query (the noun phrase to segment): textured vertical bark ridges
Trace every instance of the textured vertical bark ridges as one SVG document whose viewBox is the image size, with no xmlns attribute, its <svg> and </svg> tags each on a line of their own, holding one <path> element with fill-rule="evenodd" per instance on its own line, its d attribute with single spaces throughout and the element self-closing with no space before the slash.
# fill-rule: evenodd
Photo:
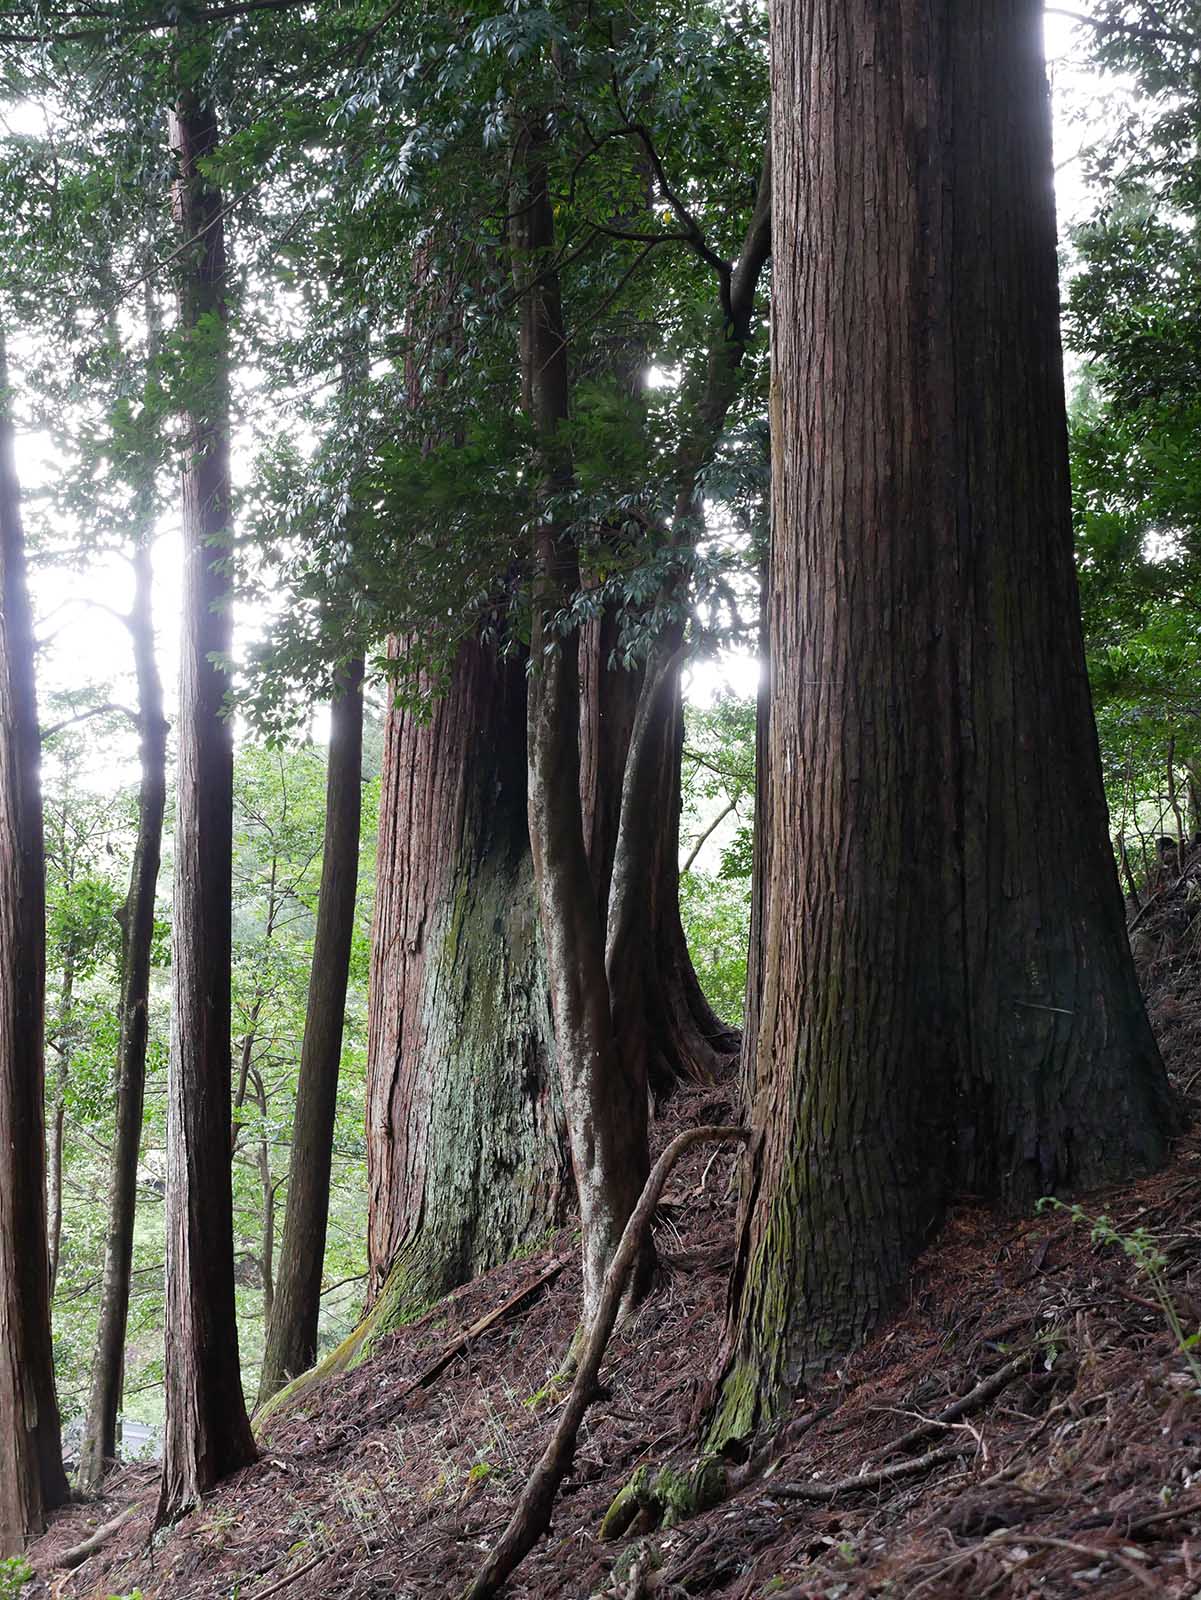
<svg viewBox="0 0 1201 1600">
<path fill-rule="evenodd" d="M 723 1427 L 734 1432 L 807 1371 L 860 1338 L 892 1300 L 952 1192 L 966 1191 L 1020 1207 L 1047 1190 L 1105 1180 L 1160 1161 L 1171 1120 L 1170 1095 L 1129 962 L 1084 667 L 1072 550 L 1058 310 L 1050 135 L 1038 0 L 779 0 L 773 22 L 775 341 L 770 743 L 771 833 L 751 1183 L 736 1272 Z"/>
<path fill-rule="evenodd" d="M 0 333 L 0 1558 L 18 1553 L 27 1537 L 41 1530 L 45 1511 L 66 1500 L 51 1340 L 47 1230 L 44 1104 L 45 892 L 39 730 L 34 673 L 35 646 L 28 594 L 5 347 Z"/>
<path fill-rule="evenodd" d="M 175 196 L 179 226 L 188 246 L 180 270 L 180 321 L 185 330 L 212 342 L 203 390 L 191 397 L 181 482 L 184 555 L 172 946 L 172 1012 L 168 1083 L 165 1352 L 166 1410 L 160 1518 L 178 1514 L 229 1473 L 255 1458 L 240 1377 L 233 1268 L 231 1159 L 231 1018 L 232 726 L 223 713 L 232 630 L 230 580 L 224 568 L 230 546 L 230 502 L 227 344 L 215 335 L 225 321 L 226 266 L 220 197 L 200 176 L 198 165 L 217 147 L 218 135 L 212 112 L 184 93 L 171 127 L 179 170 Z"/>
<path fill-rule="evenodd" d="M 525 806 L 525 666 L 469 641 L 461 651 L 448 689 L 424 721 L 401 707 L 390 712 L 385 738 L 370 1010 L 368 1083 L 369 1251 L 373 1300 L 388 1281 L 391 1321 L 534 1243 L 563 1221 L 572 1196 L 561 1101 L 556 1078 L 545 966 L 537 923 Z"/>
</svg>

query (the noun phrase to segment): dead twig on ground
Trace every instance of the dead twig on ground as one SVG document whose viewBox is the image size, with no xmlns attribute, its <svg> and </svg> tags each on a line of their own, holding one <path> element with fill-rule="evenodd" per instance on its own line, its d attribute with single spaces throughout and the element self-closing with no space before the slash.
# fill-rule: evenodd
<svg viewBox="0 0 1201 1600">
<path fill-rule="evenodd" d="M 937 1417 L 926 1420 L 891 1442 L 877 1453 L 876 1459 L 883 1459 L 924 1439 L 979 1409 L 998 1394 L 1030 1365 L 1032 1352 L 1027 1350 L 1011 1360 L 943 1410 Z"/>
<path fill-rule="evenodd" d="M 843 1494 L 879 1487 L 901 1478 L 917 1475 L 934 1467 L 963 1457 L 975 1451 L 975 1440 L 940 1447 L 921 1456 L 828 1483 L 817 1481 L 773 1486 L 769 1492 L 773 1498 L 828 1503 Z"/>
</svg>

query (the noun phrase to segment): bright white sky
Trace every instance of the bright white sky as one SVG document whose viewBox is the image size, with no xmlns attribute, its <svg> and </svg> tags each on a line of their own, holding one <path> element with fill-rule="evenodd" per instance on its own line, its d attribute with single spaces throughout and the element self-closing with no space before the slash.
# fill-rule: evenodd
<svg viewBox="0 0 1201 1600">
<path fill-rule="evenodd" d="M 119 560 L 108 560 L 75 575 L 58 569 L 34 573 L 32 588 L 40 638 L 46 641 L 38 663 L 43 696 L 94 680 L 108 681 L 118 702 L 129 695 L 128 640 L 118 620 L 89 601 L 122 610 L 129 602 L 130 574 Z M 1081 29 L 1066 18 L 1048 13 L 1046 20 L 1047 50 L 1055 99 L 1057 186 L 1062 230 L 1084 215 L 1088 200 L 1077 156 L 1101 122 L 1113 114 L 1113 99 L 1124 92 L 1121 83 L 1105 82 L 1074 63 Z M 177 667 L 177 639 L 181 600 L 178 524 L 165 519 L 155 552 L 156 602 L 160 657 L 169 698 L 173 698 Z M 752 659 L 731 656 L 722 661 L 697 664 L 690 673 L 686 692 L 695 702 L 708 703 L 724 684 L 747 696 L 754 693 L 757 666 Z M 18 439 L 19 468 L 26 494 L 34 498 L 40 486 L 52 481 L 57 467 L 48 437 L 25 432 Z M 132 738 L 127 763 L 115 768 L 112 752 L 98 753 L 94 779 L 98 787 L 131 781 L 135 774 Z M 243 615 L 237 619 L 240 641 L 253 637 L 263 623 L 261 616 Z M 235 473 L 249 471 L 250 452 L 235 449 Z M 21 350 L 18 342 L 11 351 L 14 376 L 19 384 Z M 62 544 L 76 543 L 70 528 L 64 528 Z M 1077 0 L 1081 11 L 1091 10 L 1092 0 Z M 320 718 L 314 731 L 324 730 Z"/>
</svg>

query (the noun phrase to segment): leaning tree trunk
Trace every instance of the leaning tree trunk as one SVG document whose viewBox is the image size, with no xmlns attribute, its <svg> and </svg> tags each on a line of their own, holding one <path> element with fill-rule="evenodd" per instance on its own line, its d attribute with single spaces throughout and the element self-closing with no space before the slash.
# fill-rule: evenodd
<svg viewBox="0 0 1201 1600">
<path fill-rule="evenodd" d="M 190 245 L 181 270 L 180 322 L 202 359 L 203 389 L 192 399 L 183 468 L 184 610 L 182 621 L 177 810 L 172 945 L 173 1000 L 168 1083 L 165 1352 L 166 1417 L 159 1521 L 181 1513 L 223 1477 L 256 1457 L 241 1385 L 234 1286 L 231 1162 L 231 1015 L 232 731 L 223 711 L 231 633 L 231 581 L 225 569 L 230 542 L 227 342 L 224 337 L 226 265 L 220 199 L 198 169 L 219 143 L 214 115 L 185 91 L 172 122 L 178 165 L 176 203 L 181 232 Z"/>
<path fill-rule="evenodd" d="M 137 681 L 141 771 L 137 829 L 129 887 L 123 911 L 115 1135 L 97 1338 L 78 1477 L 81 1489 L 93 1491 L 116 1452 L 116 1427 L 122 1392 L 133 1252 L 138 1160 L 141 1142 L 149 1020 L 150 981 L 155 907 L 166 793 L 166 751 L 168 724 L 164 715 L 162 685 L 156 660 L 152 607 L 152 574 L 149 544 L 142 540 L 134 551 L 135 599 L 128 619 Z"/>
<path fill-rule="evenodd" d="M 18 1554 L 27 1538 L 42 1530 L 45 1511 L 65 1502 L 68 1490 L 62 1462 L 51 1334 L 47 1232 L 44 1097 L 45 890 L 38 714 L 34 673 L 35 647 L 28 593 L 5 350 L 0 335 L 0 1152 L 0 1407 L 0 1559 Z"/>
<path fill-rule="evenodd" d="M 939 0 L 888 8 L 869 0 L 779 0 L 773 22 L 776 266 L 770 745 L 771 855 L 749 1195 L 733 1282 L 730 1356 L 716 1433 L 741 1433 L 807 1375 L 860 1340 L 897 1297 L 912 1261 L 956 1194 L 972 1193 L 1023 1209 L 1042 1193 L 1115 1179 L 1161 1162 L 1173 1118 L 1171 1096 L 1138 990 L 1125 936 L 1085 670 L 1072 550 L 1048 102 L 1041 52 L 1041 0 Z"/>
<path fill-rule="evenodd" d="M 308 1369 L 315 1361 L 327 1225 L 342 1038 L 356 902 L 361 808 L 364 662 L 361 655 L 346 666 L 331 711 L 322 871 L 298 1082 L 283 1237 L 260 1381 L 259 1404 L 270 1398 L 288 1378 Z"/>
</svg>

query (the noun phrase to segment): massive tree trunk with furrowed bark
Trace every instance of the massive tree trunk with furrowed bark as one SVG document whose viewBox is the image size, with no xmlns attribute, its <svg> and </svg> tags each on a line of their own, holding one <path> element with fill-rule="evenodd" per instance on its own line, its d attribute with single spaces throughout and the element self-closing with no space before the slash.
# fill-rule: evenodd
<svg viewBox="0 0 1201 1600">
<path fill-rule="evenodd" d="M 572 1199 L 526 821 L 525 772 L 525 662 L 470 641 L 461 647 L 450 684 L 426 721 L 399 707 L 390 712 L 384 755 L 370 1015 L 368 1106 L 371 1295 L 390 1324 L 473 1276 L 528 1248 L 564 1221 Z"/>
<path fill-rule="evenodd" d="M 1121 1178 L 1162 1161 L 1173 1117 L 1170 1093 L 1134 977 L 1116 879 L 1084 663 L 1072 548 L 1048 100 L 1041 49 L 1041 0 L 934 0 L 883 8 L 872 0 L 778 0 L 772 30 L 775 167 L 774 513 L 771 564 L 770 841 L 752 1150 L 716 1434 L 742 1434 L 805 1377 L 858 1342 L 896 1300 L 911 1264 L 955 1196 L 971 1194 L 1023 1209 L 1044 1193 Z"/>
<path fill-rule="evenodd" d="M 45 883 L 39 728 L 35 680 L 35 643 L 28 593 L 5 347 L 0 333 L 0 1559 L 19 1554 L 26 1539 L 42 1530 L 45 1512 L 67 1500 L 51 1341 L 44 1107 Z"/>
</svg>

